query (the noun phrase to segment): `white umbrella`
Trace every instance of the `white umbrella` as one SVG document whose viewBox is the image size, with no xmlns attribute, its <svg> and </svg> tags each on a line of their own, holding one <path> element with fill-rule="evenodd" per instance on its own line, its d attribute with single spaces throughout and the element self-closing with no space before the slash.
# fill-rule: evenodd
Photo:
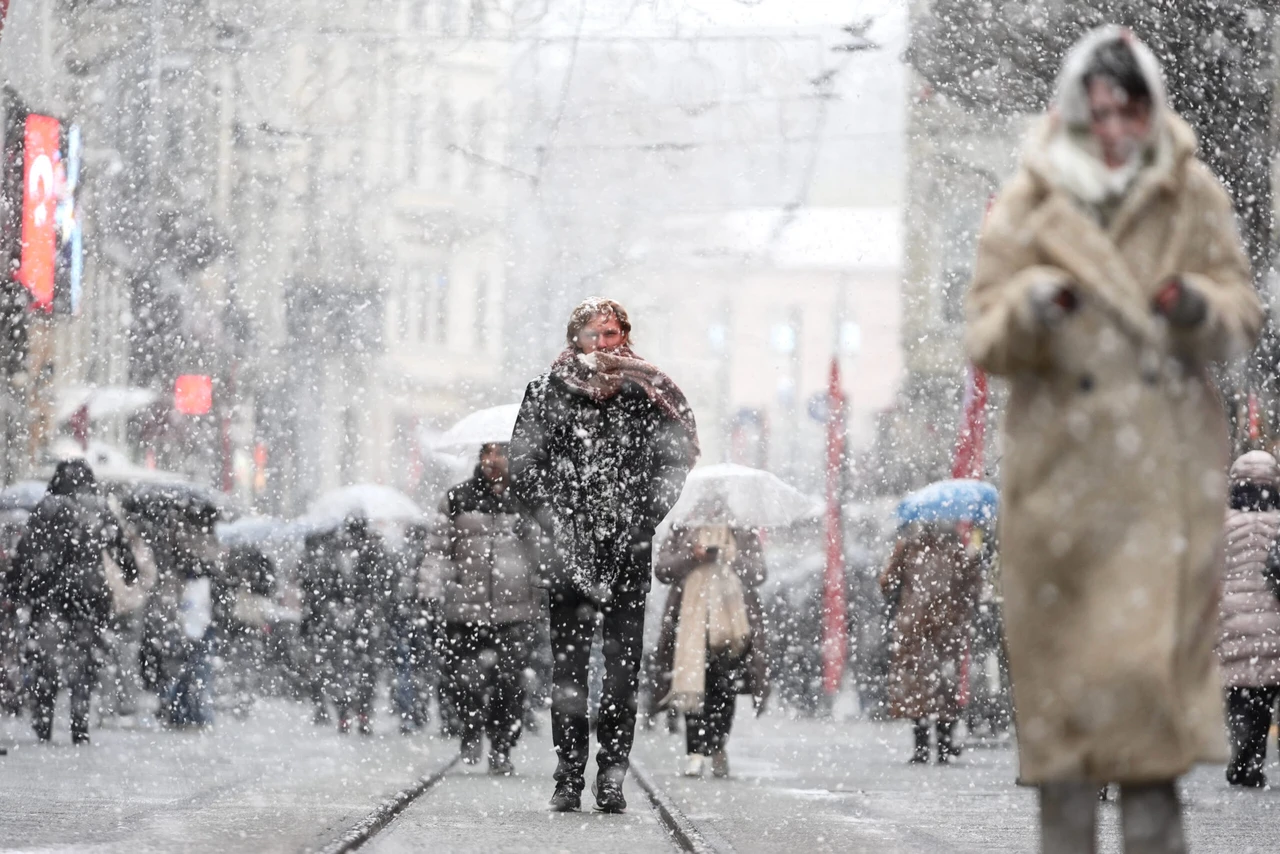
<svg viewBox="0 0 1280 854">
<path fill-rule="evenodd" d="M 520 404 L 508 404 L 480 410 L 466 416 L 433 441 L 432 445 L 436 448 L 473 448 L 492 443 L 510 443 Z"/>
<path fill-rule="evenodd" d="M 770 472 L 734 464 L 717 464 L 694 469 L 688 477 L 681 498 L 666 519 L 668 525 L 720 524 L 729 523 L 739 527 L 758 528 L 783 526 L 822 515 L 821 503 L 790 486 Z"/>
<path fill-rule="evenodd" d="M 350 516 L 360 516 L 372 522 L 389 522 L 420 523 L 425 520 L 425 515 L 421 508 L 405 494 L 393 488 L 374 484 L 357 484 L 328 492 L 316 499 L 309 508 L 307 516 L 302 522 L 329 523 L 338 524 Z"/>
</svg>

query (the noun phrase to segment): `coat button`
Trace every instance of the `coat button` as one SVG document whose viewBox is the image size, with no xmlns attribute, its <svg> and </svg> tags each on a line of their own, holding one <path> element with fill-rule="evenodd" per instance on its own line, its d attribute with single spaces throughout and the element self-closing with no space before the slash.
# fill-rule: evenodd
<svg viewBox="0 0 1280 854">
<path fill-rule="evenodd" d="M 1080 376 L 1078 383 L 1080 391 L 1087 393 L 1093 390 L 1095 383 L 1093 376 L 1087 373 Z"/>
</svg>

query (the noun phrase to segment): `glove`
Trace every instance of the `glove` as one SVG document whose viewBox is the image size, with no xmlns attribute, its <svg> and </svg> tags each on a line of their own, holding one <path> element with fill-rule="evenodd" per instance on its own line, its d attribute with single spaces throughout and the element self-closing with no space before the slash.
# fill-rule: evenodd
<svg viewBox="0 0 1280 854">
<path fill-rule="evenodd" d="M 1180 278 L 1174 277 L 1164 284 L 1153 300 L 1153 307 L 1156 312 L 1164 316 L 1173 327 L 1183 329 L 1194 328 L 1204 321 L 1208 312 L 1207 301 L 1198 290 L 1185 284 Z"/>
<path fill-rule="evenodd" d="M 1039 324 L 1046 327 L 1055 326 L 1065 318 L 1077 311 L 1080 305 L 1079 293 L 1068 283 L 1043 283 L 1034 287 L 1030 296 L 1032 315 Z"/>
</svg>

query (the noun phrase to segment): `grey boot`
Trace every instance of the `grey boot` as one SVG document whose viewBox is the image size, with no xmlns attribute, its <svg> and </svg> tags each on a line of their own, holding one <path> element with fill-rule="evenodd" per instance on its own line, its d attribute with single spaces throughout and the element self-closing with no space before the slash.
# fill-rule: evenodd
<svg viewBox="0 0 1280 854">
<path fill-rule="evenodd" d="M 1040 785 L 1041 854 L 1096 854 L 1096 811 L 1098 800 L 1098 790 L 1096 784 L 1082 781 L 1050 783 Z"/>
<path fill-rule="evenodd" d="M 1120 795 L 1122 836 L 1125 854 L 1186 854 L 1187 850 L 1182 823 L 1181 807 L 1174 782 L 1142 785 L 1121 785 Z"/>
</svg>

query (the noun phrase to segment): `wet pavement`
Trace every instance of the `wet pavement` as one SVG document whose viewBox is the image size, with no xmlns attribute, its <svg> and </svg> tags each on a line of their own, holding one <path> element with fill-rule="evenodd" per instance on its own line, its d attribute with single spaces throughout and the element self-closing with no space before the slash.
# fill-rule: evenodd
<svg viewBox="0 0 1280 854">
<path fill-rule="evenodd" d="M 71 748 L 63 726 L 53 746 L 38 746 L 24 722 L 0 718 L 0 745 L 10 747 L 0 762 L 0 850 L 66 852 L 300 852 L 329 846 L 387 799 L 449 761 L 456 745 L 427 735 L 400 736 L 384 715 L 374 737 L 340 736 L 330 727 L 316 728 L 302 704 L 260 702 L 248 720 L 225 719 L 209 732 L 175 732 L 144 725 L 99 727 L 90 748 Z M 730 746 L 733 774 L 728 780 L 679 776 L 684 738 L 655 729 L 639 734 L 634 758 L 713 851 L 927 854 L 946 852 L 1026 852 L 1036 850 L 1035 792 L 1014 785 L 1014 756 L 1009 748 L 969 750 L 950 767 L 906 765 L 911 735 L 906 725 L 760 718 L 740 714 Z M 484 767 L 456 766 L 360 849 L 385 854 L 421 851 L 498 852 L 664 852 L 678 849 L 635 780 L 626 783 L 630 810 L 622 817 L 594 814 L 589 791 L 581 814 L 557 815 L 547 809 L 554 759 L 545 724 L 543 734 L 526 738 L 514 757 L 518 773 L 512 778 L 491 778 Z M 1192 852 L 1275 852 L 1280 842 L 1280 791 L 1230 791 L 1217 767 L 1200 769 L 1183 783 Z M 1116 803 L 1101 804 L 1102 852 L 1116 852 Z M 1268 772 L 1280 782 L 1280 767 L 1273 755 Z"/>
</svg>

